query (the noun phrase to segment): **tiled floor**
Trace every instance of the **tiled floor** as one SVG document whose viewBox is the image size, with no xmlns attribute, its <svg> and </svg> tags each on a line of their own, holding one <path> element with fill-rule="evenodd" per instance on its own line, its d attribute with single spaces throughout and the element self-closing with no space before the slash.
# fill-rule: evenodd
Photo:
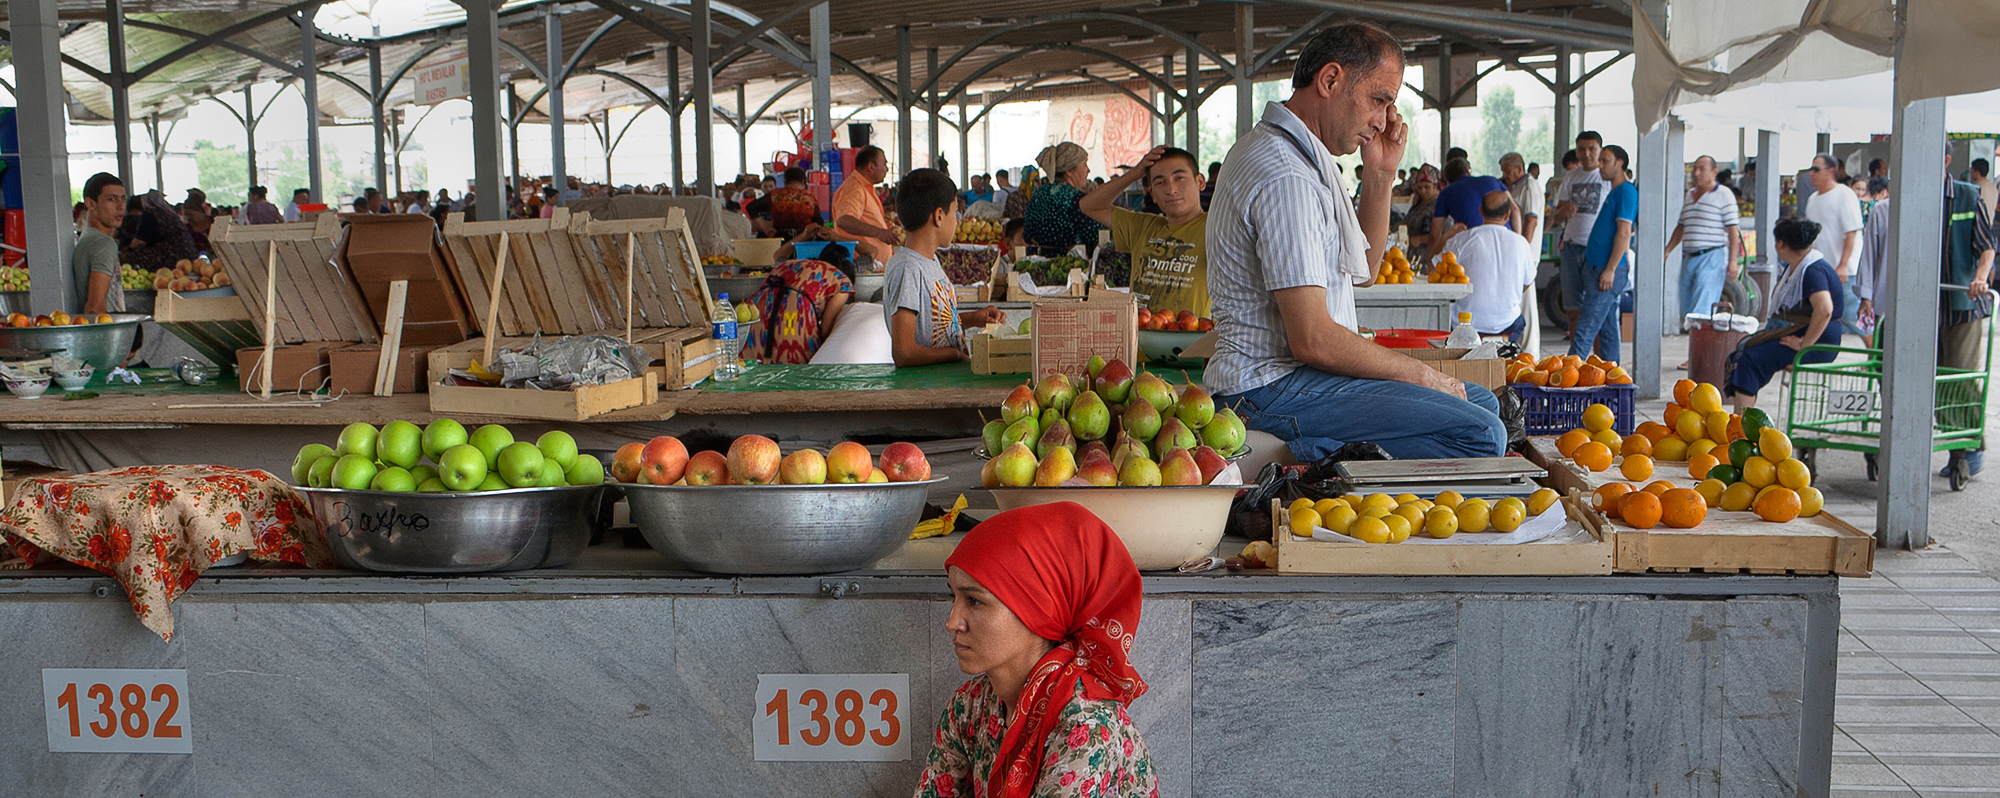
<svg viewBox="0 0 2000 798">
<path fill-rule="evenodd" d="M 1878 551 L 1874 578 L 1843 580 L 1832 794 L 1836 798 L 2000 798 L 2000 582 L 1984 575 L 1970 562 L 1946 549 L 1921 552 Z"/>
</svg>

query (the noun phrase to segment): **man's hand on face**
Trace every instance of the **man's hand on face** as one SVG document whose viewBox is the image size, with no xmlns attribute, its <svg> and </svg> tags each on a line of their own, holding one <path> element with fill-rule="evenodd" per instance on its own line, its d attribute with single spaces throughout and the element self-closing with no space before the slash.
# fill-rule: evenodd
<svg viewBox="0 0 2000 798">
<path fill-rule="evenodd" d="M 1387 123 L 1385 127 L 1361 146 L 1360 151 L 1365 169 L 1373 171 L 1385 170 L 1392 175 L 1402 159 L 1408 138 L 1408 127 L 1396 107 L 1387 108 Z"/>
</svg>

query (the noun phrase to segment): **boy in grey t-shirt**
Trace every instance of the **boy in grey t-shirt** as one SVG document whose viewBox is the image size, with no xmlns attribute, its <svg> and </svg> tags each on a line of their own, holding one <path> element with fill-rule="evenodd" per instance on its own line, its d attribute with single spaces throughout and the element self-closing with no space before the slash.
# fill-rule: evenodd
<svg viewBox="0 0 2000 798">
<path fill-rule="evenodd" d="M 883 307 L 891 337 L 893 358 L 897 366 L 917 366 L 954 362 L 965 358 L 962 329 L 1004 319 L 1004 314 L 992 306 L 959 314 L 950 280 L 936 260 L 925 255 L 950 244 L 958 223 L 956 185 L 940 171 L 933 169 L 917 169 L 906 175 L 898 185 L 897 211 L 900 219 L 907 227 L 906 246 L 897 247 L 886 265 Z"/>
</svg>

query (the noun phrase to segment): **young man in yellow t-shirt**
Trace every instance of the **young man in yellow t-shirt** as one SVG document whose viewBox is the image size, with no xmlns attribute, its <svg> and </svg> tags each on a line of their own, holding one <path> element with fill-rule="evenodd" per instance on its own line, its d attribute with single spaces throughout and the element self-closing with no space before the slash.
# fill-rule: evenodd
<svg viewBox="0 0 2000 798">
<path fill-rule="evenodd" d="M 1164 146 L 1151 149 L 1137 165 L 1079 199 L 1078 210 L 1112 230 L 1114 247 L 1131 255 L 1131 287 L 1144 306 L 1155 311 L 1188 311 L 1205 318 L 1212 314 L 1206 277 L 1205 248 L 1206 213 L 1200 199 L 1206 184 L 1195 157 L 1185 150 Z M 1142 179 L 1147 196 L 1161 209 L 1161 214 L 1137 212 L 1114 206 L 1114 202 L 1130 185 Z"/>
</svg>

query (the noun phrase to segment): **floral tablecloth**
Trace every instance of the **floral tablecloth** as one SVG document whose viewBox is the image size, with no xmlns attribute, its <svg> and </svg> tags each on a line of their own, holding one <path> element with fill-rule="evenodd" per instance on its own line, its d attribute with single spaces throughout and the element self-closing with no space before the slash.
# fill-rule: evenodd
<svg viewBox="0 0 2000 798">
<path fill-rule="evenodd" d="M 199 465 L 135 466 L 70 477 L 24 480 L 0 519 L 0 569 L 49 567 L 65 561 L 103 572 L 122 583 L 140 623 L 169 640 L 175 628 L 170 604 L 193 585 L 207 566 L 240 552 L 258 561 L 289 563 L 311 568 L 336 567 L 307 504 L 283 481 L 264 471 Z"/>
</svg>

